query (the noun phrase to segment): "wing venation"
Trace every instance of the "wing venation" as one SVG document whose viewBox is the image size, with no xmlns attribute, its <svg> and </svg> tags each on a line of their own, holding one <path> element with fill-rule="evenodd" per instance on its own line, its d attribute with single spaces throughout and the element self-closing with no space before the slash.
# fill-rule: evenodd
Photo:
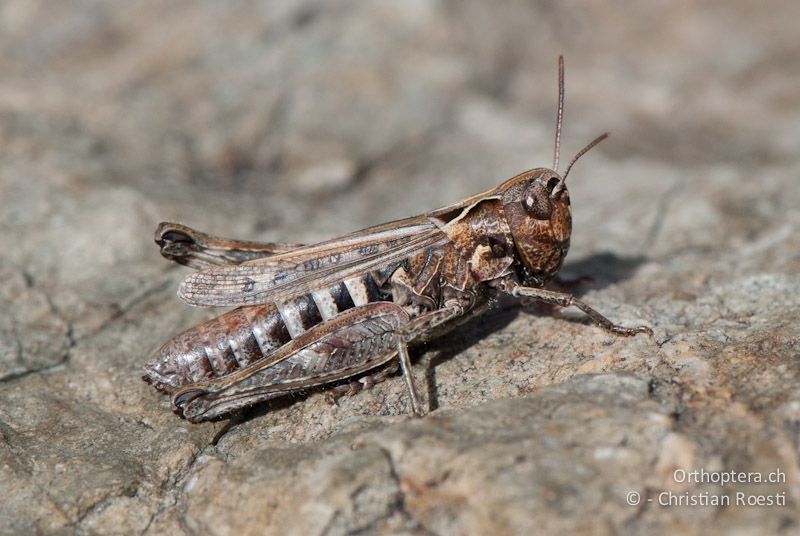
<svg viewBox="0 0 800 536">
<path fill-rule="evenodd" d="M 199 306 L 229 306 L 250 305 L 291 299 L 314 290 L 327 287 L 345 279 L 401 261 L 419 251 L 447 240 L 446 234 L 427 218 L 418 217 L 379 226 L 314 245 L 302 247 L 282 254 L 250 261 L 237 265 L 215 267 L 189 275 L 182 283 L 178 295 L 188 304 Z"/>
</svg>

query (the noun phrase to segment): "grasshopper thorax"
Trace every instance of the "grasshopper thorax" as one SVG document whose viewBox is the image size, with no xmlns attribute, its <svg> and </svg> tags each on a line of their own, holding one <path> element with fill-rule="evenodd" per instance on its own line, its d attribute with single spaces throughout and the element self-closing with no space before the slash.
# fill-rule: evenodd
<svg viewBox="0 0 800 536">
<path fill-rule="evenodd" d="M 538 168 L 524 173 L 508 181 L 499 188 L 502 197 L 503 211 L 512 235 L 518 261 L 517 270 L 521 277 L 523 284 L 530 286 L 541 286 L 556 275 L 561 266 L 569 248 L 572 222 L 569 195 L 563 179 L 557 172 L 544 168 Z"/>
</svg>

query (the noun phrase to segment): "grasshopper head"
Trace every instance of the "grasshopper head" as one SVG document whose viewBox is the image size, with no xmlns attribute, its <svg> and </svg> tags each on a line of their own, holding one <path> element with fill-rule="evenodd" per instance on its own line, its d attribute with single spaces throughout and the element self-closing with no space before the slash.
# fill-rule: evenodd
<svg viewBox="0 0 800 536">
<path fill-rule="evenodd" d="M 509 224 L 519 262 L 519 271 L 523 285 L 540 287 L 557 274 L 569 249 L 572 222 L 569 196 L 566 186 L 566 179 L 571 168 L 580 157 L 609 135 L 602 134 L 577 153 L 561 176 L 558 171 L 561 131 L 564 106 L 564 66 L 563 57 L 559 57 L 559 66 L 558 86 L 559 92 L 553 164 L 552 169 L 540 168 L 523 173 L 507 181 L 498 188 L 497 193 L 501 196 L 506 220 Z"/>
<path fill-rule="evenodd" d="M 497 193 L 502 197 L 503 209 L 513 237 L 517 254 L 521 262 L 521 273 L 525 286 L 541 286 L 556 275 L 560 268 L 569 248 L 571 232 L 571 214 L 569 194 L 566 185 L 566 179 L 574 163 L 584 154 L 601 141 L 608 137 L 608 133 L 604 133 L 578 152 L 567 167 L 563 175 L 550 169 L 540 168 L 525 172 L 507 181 L 499 187 Z"/>
<path fill-rule="evenodd" d="M 564 106 L 564 66 L 563 57 L 559 57 L 558 88 L 559 92 L 553 164 L 552 169 L 540 168 L 525 172 L 503 183 L 496 192 L 501 196 L 506 220 L 509 224 L 519 262 L 518 266 L 523 285 L 540 287 L 557 274 L 569 249 L 571 230 L 571 218 L 570 201 L 565 182 L 571 168 L 580 157 L 609 135 L 602 134 L 577 153 L 561 176 L 558 171 L 561 131 Z"/>
<path fill-rule="evenodd" d="M 557 172 L 544 168 L 540 168 L 521 174 L 500 187 L 504 213 L 510 228 L 520 266 L 523 283 L 529 286 L 540 286 L 556 275 L 561 266 L 569 248 L 572 222 L 569 196 L 564 180 Z"/>
</svg>

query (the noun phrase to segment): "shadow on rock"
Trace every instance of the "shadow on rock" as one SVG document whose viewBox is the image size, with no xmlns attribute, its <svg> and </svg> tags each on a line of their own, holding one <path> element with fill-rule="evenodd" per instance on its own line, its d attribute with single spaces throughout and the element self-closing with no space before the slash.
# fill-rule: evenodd
<svg viewBox="0 0 800 536">
<path fill-rule="evenodd" d="M 422 346 L 421 350 L 437 352 L 430 362 L 425 372 L 430 410 L 433 411 L 439 407 L 437 390 L 436 369 L 439 365 L 446 362 L 484 338 L 503 329 L 519 314 L 520 308 L 517 301 L 507 296 L 501 296 L 493 308 L 481 315 L 475 317 L 454 329 L 453 331 Z"/>
<path fill-rule="evenodd" d="M 583 296 L 590 290 L 598 290 L 623 281 L 631 277 L 642 264 L 649 259 L 643 256 L 622 257 L 610 252 L 601 252 L 571 263 L 567 263 L 564 270 L 574 275 L 576 279 L 562 284 L 548 285 L 549 289 L 570 293 L 577 297 Z"/>
</svg>

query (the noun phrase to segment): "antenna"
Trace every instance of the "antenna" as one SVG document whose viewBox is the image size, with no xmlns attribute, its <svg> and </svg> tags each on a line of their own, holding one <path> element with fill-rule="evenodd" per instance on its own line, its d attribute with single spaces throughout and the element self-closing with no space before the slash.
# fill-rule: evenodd
<svg viewBox="0 0 800 536">
<path fill-rule="evenodd" d="M 557 172 L 559 163 L 560 153 L 560 142 L 563 117 L 564 103 L 564 96 L 565 92 L 564 87 L 564 62 L 563 55 L 560 55 L 558 62 L 558 93 L 559 91 L 557 117 L 555 137 L 554 156 L 552 170 Z"/>
<path fill-rule="evenodd" d="M 563 176 L 563 182 L 565 182 L 570 170 L 577 160 L 587 152 L 595 146 L 605 139 L 609 137 L 609 133 L 605 132 L 596 138 L 586 146 L 578 152 L 572 160 L 567 167 L 565 172 Z"/>
</svg>

